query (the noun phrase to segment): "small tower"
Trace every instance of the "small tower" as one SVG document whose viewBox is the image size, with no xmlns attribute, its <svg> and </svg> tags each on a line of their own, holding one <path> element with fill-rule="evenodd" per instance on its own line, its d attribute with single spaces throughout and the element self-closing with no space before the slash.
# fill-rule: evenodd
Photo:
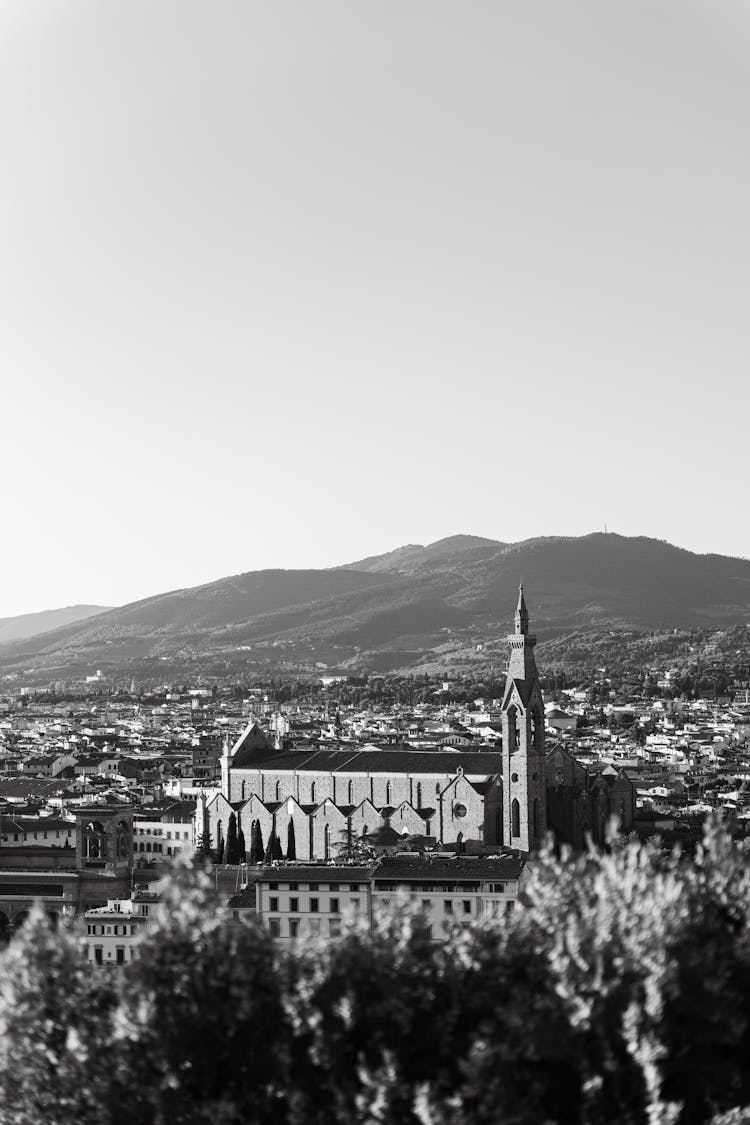
<svg viewBox="0 0 750 1125">
<path fill-rule="evenodd" d="M 510 646 L 510 659 L 502 706 L 503 758 L 503 844 L 525 853 L 540 847 L 546 828 L 546 795 L 544 765 L 545 746 L 544 707 L 533 651 L 537 638 L 529 633 L 529 616 L 521 583 L 515 617 L 515 631 L 507 638 Z"/>
<path fill-rule="evenodd" d="M 228 735 L 225 734 L 223 742 L 220 764 L 221 792 L 229 800 L 230 771 L 232 764 L 232 755 Z"/>
</svg>

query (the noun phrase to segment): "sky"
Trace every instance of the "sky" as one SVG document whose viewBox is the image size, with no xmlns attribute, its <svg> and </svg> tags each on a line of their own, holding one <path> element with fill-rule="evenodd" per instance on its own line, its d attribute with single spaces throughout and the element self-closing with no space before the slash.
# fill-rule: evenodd
<svg viewBox="0 0 750 1125">
<path fill-rule="evenodd" d="M 462 532 L 508 541 L 603 530 L 662 538 L 696 551 L 750 556 L 748 509 L 750 406 L 750 6 L 740 0 L 288 0 L 0 0 L 0 616 L 84 602 L 111 605 L 261 567 L 322 567 Z"/>
</svg>

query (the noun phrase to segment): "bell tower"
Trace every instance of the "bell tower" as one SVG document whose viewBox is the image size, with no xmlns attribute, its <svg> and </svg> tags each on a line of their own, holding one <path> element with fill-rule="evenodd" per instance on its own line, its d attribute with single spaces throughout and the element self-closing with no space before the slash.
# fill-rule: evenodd
<svg viewBox="0 0 750 1125">
<path fill-rule="evenodd" d="M 516 611 L 514 633 L 507 638 L 510 646 L 510 658 L 502 706 L 503 812 L 503 845 L 525 852 L 533 851 L 541 845 L 546 829 L 546 814 L 544 705 L 533 652 L 537 638 L 529 633 L 529 616 L 521 583 Z"/>
</svg>

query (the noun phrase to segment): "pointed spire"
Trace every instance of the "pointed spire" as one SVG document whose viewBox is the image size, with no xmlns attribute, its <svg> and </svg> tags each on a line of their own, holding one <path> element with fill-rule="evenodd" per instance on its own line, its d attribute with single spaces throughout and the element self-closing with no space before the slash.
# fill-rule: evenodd
<svg viewBox="0 0 750 1125">
<path fill-rule="evenodd" d="M 529 618 L 524 596 L 523 582 L 521 582 L 519 588 L 519 594 L 518 603 L 515 615 L 515 633 L 524 635 L 528 634 Z"/>
</svg>

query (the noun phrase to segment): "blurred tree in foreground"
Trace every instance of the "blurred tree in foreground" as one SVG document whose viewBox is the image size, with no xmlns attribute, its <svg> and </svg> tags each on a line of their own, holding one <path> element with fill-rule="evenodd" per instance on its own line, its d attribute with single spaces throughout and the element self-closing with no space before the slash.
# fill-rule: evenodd
<svg viewBox="0 0 750 1125">
<path fill-rule="evenodd" d="M 425 920 L 407 906 L 381 921 L 372 935 L 352 919 L 338 942 L 308 942 L 294 950 L 273 939 L 261 924 L 236 923 L 217 904 L 207 874 L 181 866 L 135 961 L 115 972 L 88 966 L 77 930 L 52 929 L 38 911 L 0 957 L 0 1122 L 4 1125 L 121 1125 L 240 1125 L 328 1125 L 329 1121 L 389 1125 L 739 1125 L 750 1118 L 750 985 L 750 870 L 747 852 L 712 823 L 695 858 L 666 855 L 656 846 L 612 839 L 608 849 L 579 856 L 548 850 L 528 865 L 522 907 L 501 922 L 455 930 L 444 943 L 432 943 Z"/>
</svg>

